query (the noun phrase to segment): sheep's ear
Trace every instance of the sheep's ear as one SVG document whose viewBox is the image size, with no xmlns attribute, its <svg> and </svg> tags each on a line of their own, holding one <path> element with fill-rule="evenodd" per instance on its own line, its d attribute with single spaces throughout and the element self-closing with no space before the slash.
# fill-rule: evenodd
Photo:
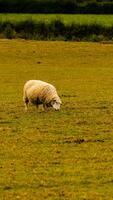
<svg viewBox="0 0 113 200">
<path fill-rule="evenodd" d="M 62 104 L 62 101 L 60 99 L 60 104 Z"/>
</svg>

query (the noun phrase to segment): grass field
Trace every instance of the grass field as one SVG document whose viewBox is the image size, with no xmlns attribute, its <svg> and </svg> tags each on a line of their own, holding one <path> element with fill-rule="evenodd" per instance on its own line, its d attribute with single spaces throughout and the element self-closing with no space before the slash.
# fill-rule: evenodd
<svg viewBox="0 0 113 200">
<path fill-rule="evenodd" d="M 109 200 L 113 199 L 113 124 L 113 44 L 87 43 L 30 41 L 18 40 L 0 40 L 0 124 L 0 199 L 5 200 L 13 200 L 17 199 L 28 200 L 76 200 Z M 49 82 L 55 85 L 63 102 L 61 111 L 57 112 L 50 110 L 46 112 L 37 109 L 33 106 L 30 106 L 28 112 L 25 112 L 22 100 L 22 93 L 24 82 L 30 79 L 41 79 Z"/>
<path fill-rule="evenodd" d="M 87 15 L 77 14 L 73 15 L 69 14 L 38 14 L 0 14 L 0 21 L 13 21 L 17 22 L 18 21 L 23 21 L 27 19 L 32 19 L 38 21 L 43 21 L 48 23 L 49 22 L 53 20 L 58 19 L 62 20 L 65 24 L 75 23 L 80 24 L 94 24 L 94 23 L 103 25 L 108 26 L 113 26 L 113 15 Z"/>
</svg>

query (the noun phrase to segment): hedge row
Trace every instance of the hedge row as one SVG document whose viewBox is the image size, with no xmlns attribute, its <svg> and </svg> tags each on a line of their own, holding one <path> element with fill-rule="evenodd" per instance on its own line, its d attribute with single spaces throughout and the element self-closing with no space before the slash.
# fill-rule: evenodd
<svg viewBox="0 0 113 200">
<path fill-rule="evenodd" d="M 77 14 L 75 13 L 87 14 L 91 14 L 89 13 L 96 14 L 112 14 L 113 12 L 113 0 L 83 0 L 85 1 L 81 0 L 22 0 L 0 0 L 0 13 L 70 13 Z"/>
<path fill-rule="evenodd" d="M 39 40 L 65 40 L 65 41 L 69 40 L 74 41 L 74 40 L 79 41 L 89 40 L 93 41 L 108 40 L 113 40 L 113 26 L 111 27 L 105 27 L 101 25 L 97 24 L 89 24 L 91 25 L 86 24 L 82 25 L 78 24 L 69 24 L 67 25 L 63 23 L 63 22 L 59 20 L 55 20 L 49 23 L 50 24 L 43 22 L 39 22 L 31 20 L 28 20 L 20 22 L 13 23 L 15 22 L 0 22 L 0 36 L 3 37 L 11 39 L 14 38 L 32 39 Z"/>
</svg>

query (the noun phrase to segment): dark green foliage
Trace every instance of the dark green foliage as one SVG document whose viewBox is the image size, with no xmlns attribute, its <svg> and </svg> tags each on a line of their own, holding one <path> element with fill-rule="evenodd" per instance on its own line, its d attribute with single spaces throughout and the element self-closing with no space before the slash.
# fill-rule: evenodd
<svg viewBox="0 0 113 200">
<path fill-rule="evenodd" d="M 0 22 L 0 32 L 7 38 L 11 39 L 16 37 L 17 38 L 33 39 L 42 40 L 51 40 L 56 39 L 54 40 L 59 40 L 59 38 L 63 40 L 78 40 L 76 41 L 85 40 L 95 41 L 106 40 L 112 40 L 113 36 L 113 26 L 111 27 L 106 27 L 102 25 L 96 24 L 64 24 L 61 20 L 57 19 L 49 23 L 38 21 L 38 22 L 31 19 L 23 21 L 14 23 L 15 22 Z"/>
<path fill-rule="evenodd" d="M 11 39 L 15 38 L 15 29 L 13 25 L 14 24 L 8 23 L 10 22 L 6 22 L 3 24 L 1 25 L 5 28 L 3 28 L 3 33 L 6 38 Z"/>
<path fill-rule="evenodd" d="M 49 31 L 52 36 L 53 34 L 53 38 L 54 37 L 64 36 L 65 34 L 66 27 L 64 26 L 66 25 L 62 24 L 64 23 L 59 20 L 55 20 L 51 22 L 49 26 Z"/>
<path fill-rule="evenodd" d="M 22 21 L 15 24 L 15 28 L 17 32 L 22 32 L 20 31 L 27 32 L 28 32 L 32 34 L 34 31 L 36 26 L 35 21 L 31 20 L 33 19 L 27 19 L 29 20 Z"/>
<path fill-rule="evenodd" d="M 0 13 L 84 13 L 89 13 L 98 14 L 96 13 L 103 14 L 112 14 L 113 12 L 113 0 L 84 0 L 86 1 L 80 0 L 22 0 L 24 1 L 18 0 L 0 0 Z"/>
</svg>

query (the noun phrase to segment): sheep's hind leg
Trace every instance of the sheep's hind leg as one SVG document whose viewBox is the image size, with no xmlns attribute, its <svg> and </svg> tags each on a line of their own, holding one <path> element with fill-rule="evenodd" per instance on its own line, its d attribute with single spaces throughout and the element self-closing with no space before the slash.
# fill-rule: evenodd
<svg viewBox="0 0 113 200">
<path fill-rule="evenodd" d="M 36 104 L 36 108 L 38 109 L 39 108 L 39 104 Z"/>
<path fill-rule="evenodd" d="M 28 109 L 28 105 L 29 101 L 26 97 L 24 100 L 25 110 L 26 112 Z"/>
</svg>

